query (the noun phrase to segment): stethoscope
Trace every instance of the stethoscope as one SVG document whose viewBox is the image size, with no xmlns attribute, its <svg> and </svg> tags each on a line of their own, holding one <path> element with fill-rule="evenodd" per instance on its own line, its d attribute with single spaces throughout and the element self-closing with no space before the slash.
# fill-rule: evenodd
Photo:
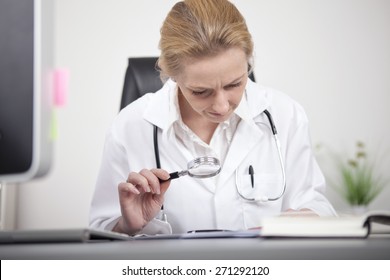
<svg viewBox="0 0 390 280">
<path fill-rule="evenodd" d="M 170 177 L 168 180 L 176 179 L 182 176 L 188 175 L 195 178 L 207 178 L 215 176 L 220 172 L 221 168 L 220 161 L 214 157 L 206 156 L 202 157 L 196 158 L 188 163 L 186 170 L 170 173 Z M 268 197 L 263 195 L 259 196 L 248 197 L 248 196 L 243 194 L 239 188 L 237 170 L 236 173 L 236 188 L 238 193 L 240 197 L 247 201 L 256 202 L 264 202 L 275 201 L 279 199 L 284 195 L 286 188 L 286 178 L 285 169 L 282 157 L 280 144 L 279 140 L 277 136 L 277 131 L 272 117 L 268 110 L 263 110 L 270 124 L 270 128 L 272 132 L 274 140 L 278 155 L 279 163 L 282 175 L 282 185 L 280 194 L 274 197 Z M 161 168 L 158 143 L 158 127 L 155 125 L 153 125 L 154 129 L 153 131 L 154 147 L 155 159 L 157 168 Z M 252 188 L 253 186 L 253 182 L 252 180 Z"/>
</svg>

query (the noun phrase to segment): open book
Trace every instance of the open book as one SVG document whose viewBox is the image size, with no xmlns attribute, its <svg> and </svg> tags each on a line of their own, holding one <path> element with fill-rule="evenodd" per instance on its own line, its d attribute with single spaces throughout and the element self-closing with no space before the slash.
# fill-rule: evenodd
<svg viewBox="0 0 390 280">
<path fill-rule="evenodd" d="M 270 218 L 265 218 L 262 223 L 261 232 L 261 237 L 335 237 L 358 238 L 365 238 L 372 234 L 390 234 L 390 212 L 384 211 L 378 211 L 376 212 L 369 212 L 360 216 L 351 216 L 327 217 L 299 216 L 282 216 Z"/>
</svg>

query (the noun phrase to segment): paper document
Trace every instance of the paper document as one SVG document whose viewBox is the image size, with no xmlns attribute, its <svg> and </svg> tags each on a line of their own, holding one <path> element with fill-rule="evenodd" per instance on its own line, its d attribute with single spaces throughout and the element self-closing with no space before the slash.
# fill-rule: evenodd
<svg viewBox="0 0 390 280">
<path fill-rule="evenodd" d="M 243 230 L 239 231 L 229 230 L 199 230 L 191 231 L 186 233 L 174 234 L 168 234 L 146 235 L 138 235 L 133 237 L 132 239 L 189 239 L 222 238 L 252 238 L 261 237 L 261 229 L 256 229 L 254 230 Z"/>
</svg>

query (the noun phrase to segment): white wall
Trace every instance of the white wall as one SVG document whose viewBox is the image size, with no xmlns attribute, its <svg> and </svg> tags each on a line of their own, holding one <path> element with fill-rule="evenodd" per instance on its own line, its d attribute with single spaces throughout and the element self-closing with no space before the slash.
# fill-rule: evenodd
<svg viewBox="0 0 390 280">
<path fill-rule="evenodd" d="M 297 0 L 261 1 L 235 0 L 237 6 L 246 18 L 256 46 L 255 74 L 258 81 L 284 91 L 293 97 L 304 106 L 310 119 L 313 144 L 323 143 L 337 149 L 351 149 L 356 140 L 363 140 L 376 150 L 381 144 L 381 150 L 390 150 L 389 106 L 390 100 L 390 0 Z M 167 12 L 176 1 L 96 0 L 68 0 L 56 2 L 55 19 L 56 41 L 56 63 L 58 67 L 67 67 L 71 72 L 67 107 L 57 109 L 59 133 L 55 148 L 54 163 L 50 174 L 42 179 L 20 186 L 17 209 L 17 228 L 24 229 L 78 227 L 87 225 L 89 206 L 99 165 L 106 130 L 118 111 L 127 57 L 158 55 L 159 28 Z M 377 209 L 390 209 L 390 187 L 370 207 Z M 338 210 L 343 211 L 347 207 L 330 188 L 328 195 Z M 389 159 L 381 172 L 388 174 Z"/>
</svg>

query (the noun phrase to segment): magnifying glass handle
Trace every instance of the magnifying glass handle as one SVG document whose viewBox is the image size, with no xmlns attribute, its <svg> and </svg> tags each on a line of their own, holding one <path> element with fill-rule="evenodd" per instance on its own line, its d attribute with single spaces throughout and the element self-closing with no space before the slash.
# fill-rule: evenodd
<svg viewBox="0 0 390 280">
<path fill-rule="evenodd" d="M 176 179 L 180 177 L 181 176 L 178 171 L 177 172 L 173 172 L 169 174 L 170 176 L 169 180 Z"/>
<path fill-rule="evenodd" d="M 159 179 L 160 183 L 169 181 L 175 179 L 179 178 L 180 176 L 179 171 L 175 172 L 173 172 L 169 174 L 170 177 L 169 178 L 165 180 Z"/>
<path fill-rule="evenodd" d="M 158 180 L 161 182 L 165 182 L 171 180 L 176 179 L 178 178 L 189 174 L 188 170 L 184 170 L 182 171 L 178 171 L 170 173 L 169 176 L 170 176 L 169 179 L 165 180 L 160 180 L 162 179 Z"/>
</svg>

